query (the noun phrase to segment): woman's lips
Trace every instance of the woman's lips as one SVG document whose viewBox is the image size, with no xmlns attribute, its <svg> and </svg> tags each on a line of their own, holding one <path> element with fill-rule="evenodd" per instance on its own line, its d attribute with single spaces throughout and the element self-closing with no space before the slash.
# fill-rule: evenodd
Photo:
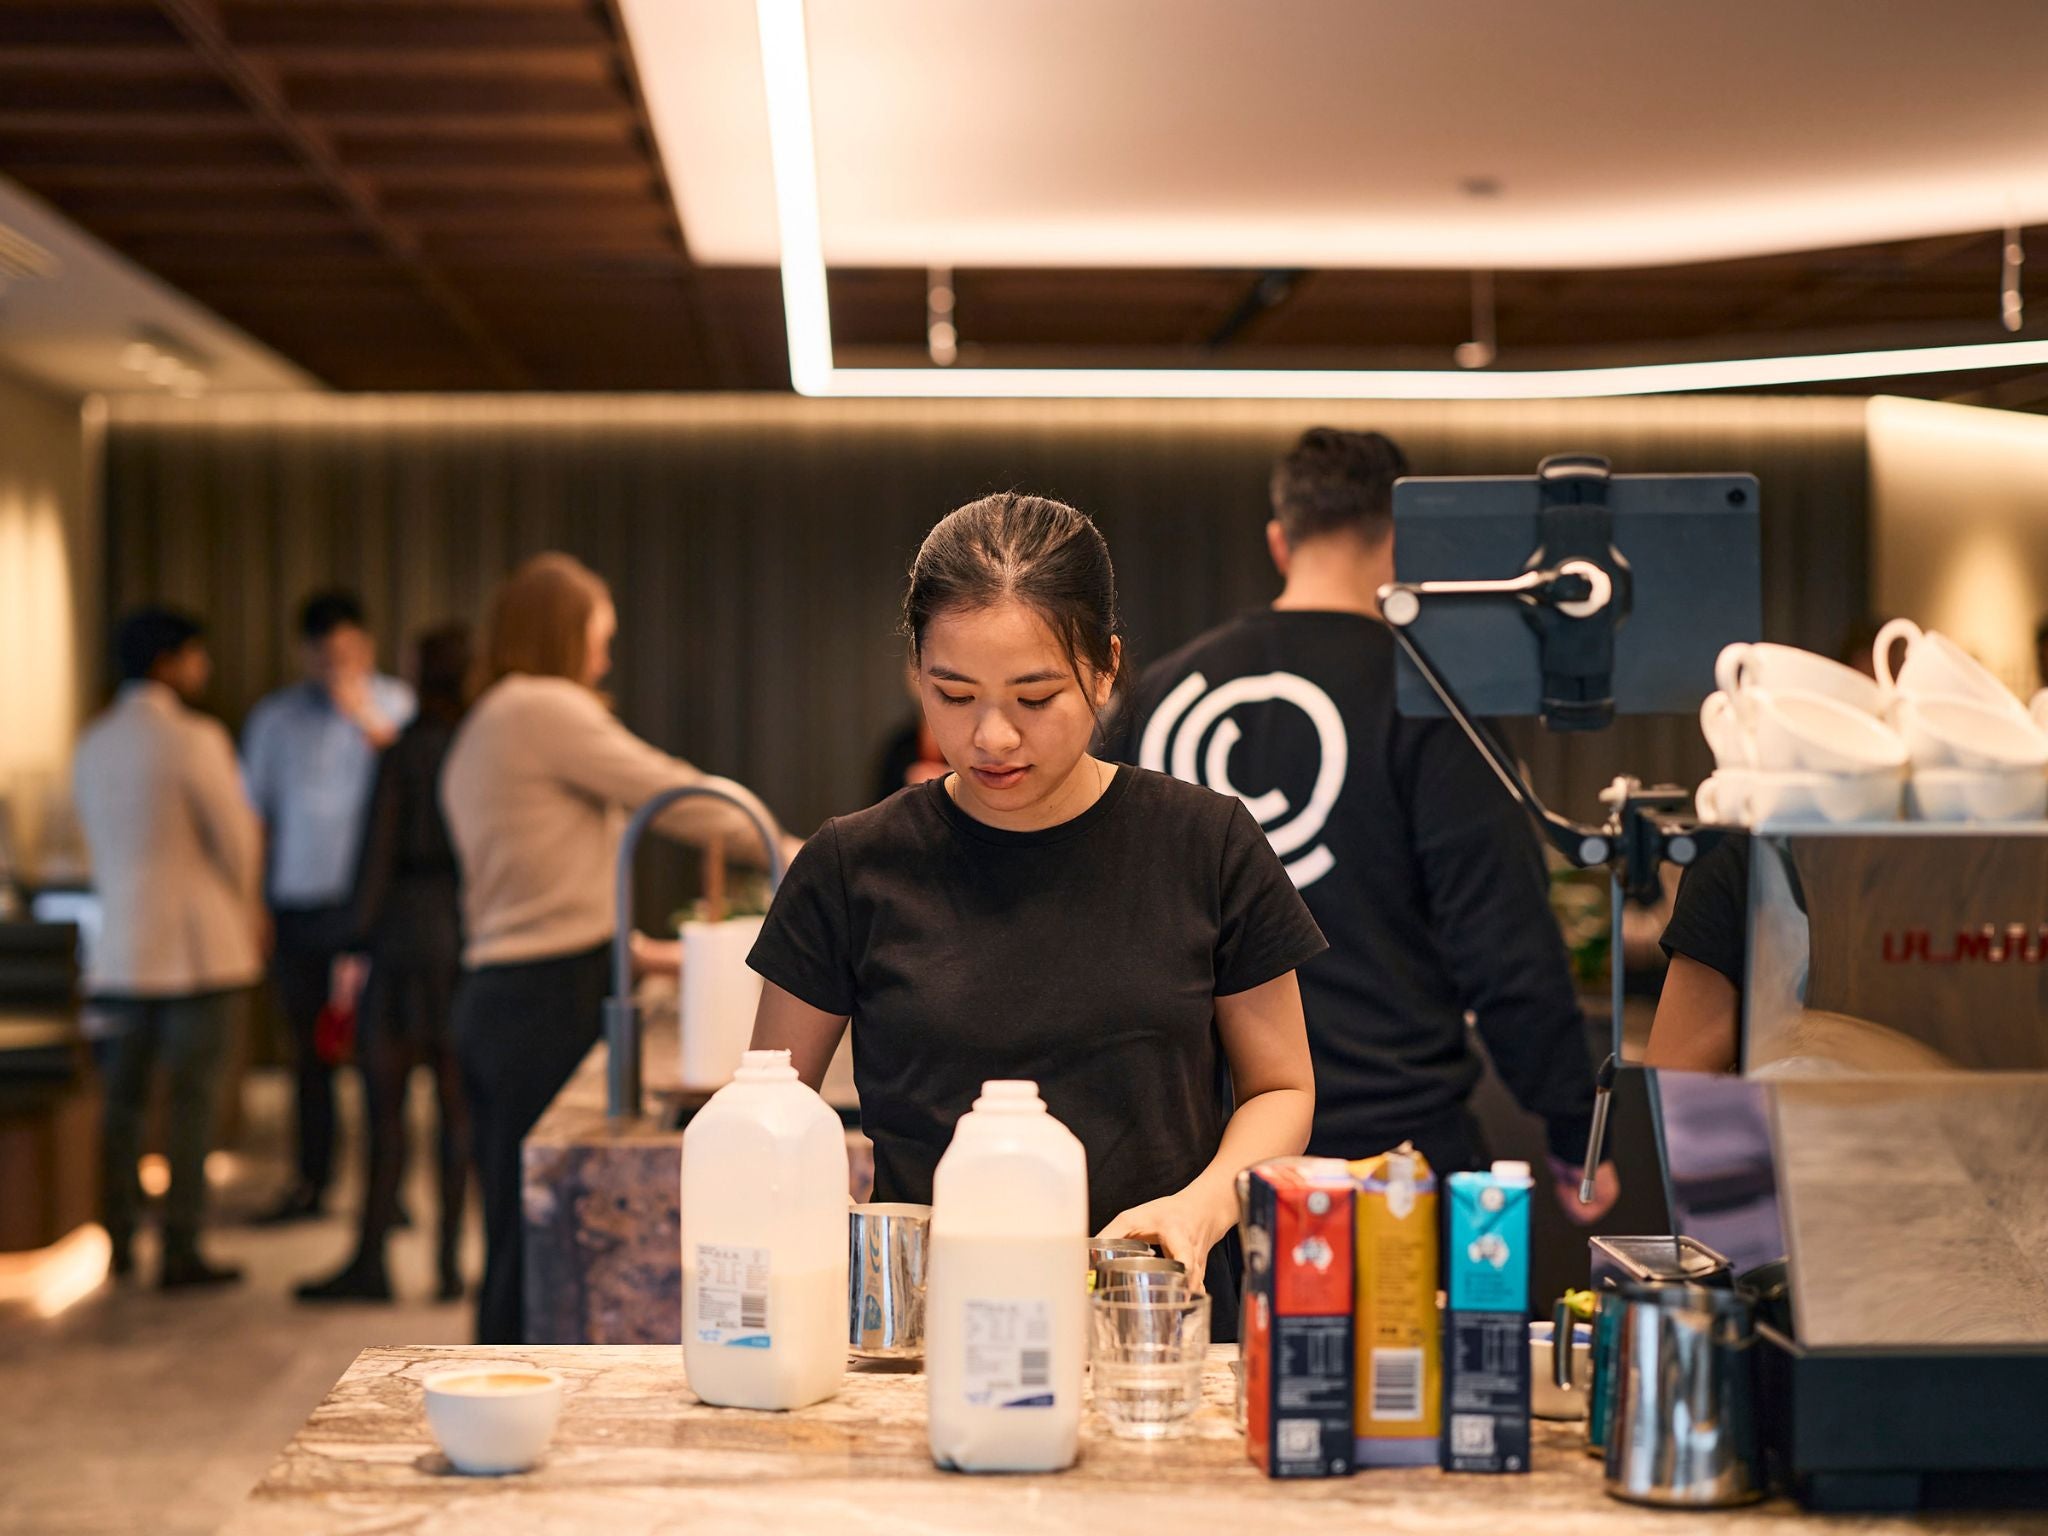
<svg viewBox="0 0 2048 1536">
<path fill-rule="evenodd" d="M 975 767 L 970 770 L 979 784 L 994 791 L 1014 787 L 1029 771 L 1028 765 L 998 769 Z"/>
</svg>

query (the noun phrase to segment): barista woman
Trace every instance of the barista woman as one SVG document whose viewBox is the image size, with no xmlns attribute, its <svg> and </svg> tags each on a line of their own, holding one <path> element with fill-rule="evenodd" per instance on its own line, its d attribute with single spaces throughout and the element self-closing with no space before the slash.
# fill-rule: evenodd
<svg viewBox="0 0 2048 1536">
<path fill-rule="evenodd" d="M 1313 1117 L 1313 1077 L 1295 969 L 1326 946 L 1259 827 L 1234 797 L 1095 758 L 1086 749 L 1120 673 L 1113 573 L 1105 541 L 1086 515 L 1053 500 L 1005 493 L 962 506 L 932 529 L 911 569 L 904 616 L 925 715 L 951 772 L 823 827 L 795 860 L 750 961 L 766 980 L 753 1044 L 790 1050 L 803 1080 L 817 1086 L 850 1018 L 863 1125 L 876 1147 L 876 1200 L 928 1202 L 936 1163 L 984 1079 L 1028 1078 L 1087 1149 L 1092 1225 L 1102 1233 L 1150 1238 L 1209 1280 L 1219 1334 L 1234 1327 L 1235 1277 L 1210 1251 L 1235 1222 L 1234 1174 L 1249 1163 L 1303 1150 Z"/>
</svg>

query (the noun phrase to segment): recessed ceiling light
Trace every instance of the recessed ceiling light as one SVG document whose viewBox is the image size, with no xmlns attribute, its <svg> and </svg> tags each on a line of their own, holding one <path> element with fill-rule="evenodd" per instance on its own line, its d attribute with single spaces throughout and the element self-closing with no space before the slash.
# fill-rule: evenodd
<svg viewBox="0 0 2048 1536">
<path fill-rule="evenodd" d="M 1611 367 L 1540 370 L 1350 370 L 1055 368 L 839 368 L 834 361 L 820 217 L 804 0 L 756 0 L 768 114 L 786 328 L 793 388 L 803 395 L 842 397 L 1411 399 L 1553 399 L 1754 388 L 2048 364 L 2048 341 L 2023 341 Z"/>
</svg>

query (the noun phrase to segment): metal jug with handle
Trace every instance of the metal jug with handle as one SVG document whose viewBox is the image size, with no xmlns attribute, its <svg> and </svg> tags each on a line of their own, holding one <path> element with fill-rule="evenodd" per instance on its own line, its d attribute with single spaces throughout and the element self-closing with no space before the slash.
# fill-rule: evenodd
<svg viewBox="0 0 2048 1536">
<path fill-rule="evenodd" d="M 1685 1283 L 1627 1282 L 1603 1299 L 1603 1313 L 1615 1313 L 1613 1368 L 1608 1426 L 1605 1487 L 1610 1495 L 1633 1502 L 1676 1507 L 1718 1507 L 1752 1502 L 1767 1492 L 1760 1457 L 1754 1378 L 1755 1336 L 1750 1302 L 1735 1291 Z"/>
<path fill-rule="evenodd" d="M 1600 1459 L 1605 1457 L 1610 1423 L 1619 1321 L 1617 1290 L 1627 1283 L 1656 1284 L 1688 1283 L 1721 1288 L 1733 1283 L 1729 1260 L 1692 1238 L 1663 1236 L 1606 1236 L 1589 1239 L 1589 1258 L 1594 1301 L 1590 1381 L 1587 1387 L 1587 1454 Z M 1554 1329 L 1564 1329 L 1571 1310 L 1563 1299 L 1556 1309 Z M 1553 1382 L 1561 1390 L 1572 1390 L 1571 1383 L 1559 1372 Z"/>
</svg>

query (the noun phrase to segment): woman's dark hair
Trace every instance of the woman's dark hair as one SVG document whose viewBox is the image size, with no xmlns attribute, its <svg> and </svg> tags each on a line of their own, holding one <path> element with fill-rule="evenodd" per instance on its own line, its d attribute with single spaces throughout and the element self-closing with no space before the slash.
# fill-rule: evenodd
<svg viewBox="0 0 2048 1536">
<path fill-rule="evenodd" d="M 1031 607 L 1050 626 L 1079 682 L 1084 668 L 1100 677 L 1114 674 L 1116 691 L 1124 690 L 1126 669 L 1118 666 L 1114 642 L 1118 632 L 1114 573 L 1107 545 L 1092 519 L 1069 505 L 1047 498 L 1005 491 L 967 504 L 947 515 L 927 535 L 910 568 L 902 625 L 915 659 L 921 656 L 926 629 L 935 617 L 952 610 L 988 608 L 1012 598 Z"/>
<path fill-rule="evenodd" d="M 460 719 L 469 701 L 469 686 L 473 671 L 471 635 L 468 625 L 453 623 L 427 630 L 416 639 L 418 709 L 422 716 L 451 725 Z"/>
<path fill-rule="evenodd" d="M 113 650 L 122 681 L 139 681 L 148 679 L 157 663 L 176 654 L 192 642 L 204 639 L 204 625 L 197 617 L 178 609 L 167 607 L 146 607 L 130 612 L 122 618 L 116 629 Z"/>
</svg>

